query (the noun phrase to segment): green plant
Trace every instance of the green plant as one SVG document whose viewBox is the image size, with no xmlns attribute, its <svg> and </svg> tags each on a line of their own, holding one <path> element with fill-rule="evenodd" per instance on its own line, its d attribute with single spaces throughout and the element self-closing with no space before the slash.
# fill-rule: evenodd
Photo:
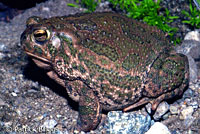
<svg viewBox="0 0 200 134">
<path fill-rule="evenodd" d="M 98 4 L 99 2 L 100 4 L 101 0 L 95 1 L 97 0 L 76 0 L 76 3 L 79 4 L 84 7 L 88 9 L 87 10 L 86 12 L 94 12 L 95 11 Z M 76 7 L 80 7 L 78 5 L 71 3 L 66 4 L 69 6 Z"/>
<path fill-rule="evenodd" d="M 187 20 L 183 20 L 182 22 L 190 25 L 194 28 L 200 28 L 200 11 L 195 8 L 197 7 L 193 7 L 191 1 L 192 0 L 190 0 L 189 9 L 190 7 L 190 12 L 188 12 L 184 10 L 183 9 L 182 14 L 184 14 L 188 19 Z"/>
</svg>

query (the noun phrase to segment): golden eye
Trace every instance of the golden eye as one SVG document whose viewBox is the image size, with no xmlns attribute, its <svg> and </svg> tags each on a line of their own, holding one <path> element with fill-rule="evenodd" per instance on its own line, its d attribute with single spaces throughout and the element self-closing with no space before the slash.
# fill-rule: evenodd
<svg viewBox="0 0 200 134">
<path fill-rule="evenodd" d="M 41 30 L 36 30 L 33 32 L 33 36 L 36 41 L 41 42 L 47 41 L 50 37 L 50 32 L 47 30 L 43 30 L 39 29 Z"/>
</svg>

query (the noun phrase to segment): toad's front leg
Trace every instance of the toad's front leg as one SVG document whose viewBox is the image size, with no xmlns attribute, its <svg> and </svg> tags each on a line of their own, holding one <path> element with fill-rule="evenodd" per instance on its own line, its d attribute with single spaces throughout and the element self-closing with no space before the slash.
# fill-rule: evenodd
<svg viewBox="0 0 200 134">
<path fill-rule="evenodd" d="M 100 122 L 101 118 L 101 107 L 98 99 L 94 94 L 94 92 L 90 89 L 86 87 L 83 88 L 85 89 L 81 89 L 81 93 L 82 91 L 79 101 L 79 112 L 78 127 L 79 130 L 86 131 L 86 132 L 91 130 L 95 129 Z"/>
</svg>

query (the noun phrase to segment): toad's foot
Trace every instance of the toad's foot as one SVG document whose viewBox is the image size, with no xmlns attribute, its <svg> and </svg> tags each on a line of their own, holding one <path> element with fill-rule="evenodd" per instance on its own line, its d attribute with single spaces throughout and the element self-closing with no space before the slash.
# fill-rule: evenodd
<svg viewBox="0 0 200 134">
<path fill-rule="evenodd" d="M 78 129 L 83 131 L 87 131 L 95 129 L 100 122 L 101 118 L 101 107 L 99 103 L 98 99 L 94 94 L 92 90 L 85 87 L 85 89 L 82 89 L 82 95 L 80 96 L 79 105 L 79 116 L 78 125 Z"/>
</svg>

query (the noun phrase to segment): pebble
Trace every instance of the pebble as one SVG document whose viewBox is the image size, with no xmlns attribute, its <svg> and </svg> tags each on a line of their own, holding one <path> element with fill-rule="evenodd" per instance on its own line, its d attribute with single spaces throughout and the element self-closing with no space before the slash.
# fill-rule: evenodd
<svg viewBox="0 0 200 134">
<path fill-rule="evenodd" d="M 150 126 L 152 127 L 144 134 L 171 134 L 167 127 L 163 124 L 159 122 L 155 122 L 154 125 Z"/>
<path fill-rule="evenodd" d="M 196 109 L 200 106 L 198 106 L 198 102 L 197 101 L 193 101 L 188 104 L 193 107 L 195 109 Z"/>
<path fill-rule="evenodd" d="M 66 134 L 62 132 L 63 131 L 58 130 L 57 129 L 55 133 L 52 134 Z M 68 133 L 67 132 L 67 134 L 68 134 Z"/>
<path fill-rule="evenodd" d="M 58 122 L 53 119 L 49 119 L 51 120 L 46 120 L 43 125 L 43 127 L 50 128 L 48 129 L 53 128 L 58 124 L 56 123 Z"/>
<path fill-rule="evenodd" d="M 41 115 L 37 116 L 34 120 L 36 121 L 40 121 L 41 120 L 48 115 L 46 114 Z"/>
<path fill-rule="evenodd" d="M 51 10 L 47 7 L 42 7 L 42 11 L 50 12 L 49 11 Z"/>
<path fill-rule="evenodd" d="M 189 32 L 185 35 L 184 40 L 191 40 L 200 41 L 200 37 L 199 30 L 197 30 Z"/>
<path fill-rule="evenodd" d="M 185 128 L 189 128 L 191 126 L 195 119 L 193 116 L 190 115 L 188 116 L 187 117 L 183 122 L 183 127 Z"/>
<path fill-rule="evenodd" d="M 5 53 L 0 52 L 0 60 L 1 60 L 7 56 L 4 54 Z"/>
<path fill-rule="evenodd" d="M 0 97 L 0 106 L 6 105 L 6 104 Z"/>
<path fill-rule="evenodd" d="M 15 97 L 18 95 L 14 92 L 12 92 L 11 95 Z"/>
<path fill-rule="evenodd" d="M 107 129 L 107 133 L 116 134 L 143 134 L 150 128 L 151 124 L 151 119 L 149 115 L 147 115 L 137 114 L 132 112 L 128 113 L 124 113 L 121 111 L 113 111 L 109 112 L 107 117 L 108 123 Z"/>
<path fill-rule="evenodd" d="M 19 93 L 20 92 L 18 88 L 14 88 L 13 90 L 15 93 Z"/>
<path fill-rule="evenodd" d="M 59 114 L 55 116 L 57 117 L 58 118 L 62 117 L 63 116 Z"/>
<path fill-rule="evenodd" d="M 22 111 L 21 113 L 20 109 L 16 109 L 16 113 L 20 116 L 22 116 Z"/>
<path fill-rule="evenodd" d="M 198 102 L 193 100 L 192 98 L 187 98 L 186 100 L 185 98 L 185 103 L 189 106 L 191 106 L 195 109 L 199 108 L 198 107 Z"/>
<path fill-rule="evenodd" d="M 1 52 L 5 52 L 7 49 L 6 45 L 0 42 L 0 50 Z"/>
<path fill-rule="evenodd" d="M 175 104 L 170 105 L 169 109 L 171 114 L 178 114 L 180 112 L 179 108 L 180 106 L 179 105 L 175 103 Z"/>
<path fill-rule="evenodd" d="M 74 130 L 74 134 L 86 134 L 86 133 L 82 131 L 80 133 L 78 130 Z"/>
<path fill-rule="evenodd" d="M 182 110 L 180 114 L 179 118 L 183 120 L 188 118 L 188 117 L 192 116 L 193 112 L 194 112 L 194 108 L 191 106 L 189 106 L 183 109 Z"/>
<path fill-rule="evenodd" d="M 161 102 L 156 110 L 155 114 L 153 116 L 155 120 L 158 120 L 162 118 L 167 112 L 168 110 L 169 112 L 169 104 L 167 102 L 163 101 L 164 102 Z"/>
<path fill-rule="evenodd" d="M 192 98 L 194 95 L 194 90 L 193 90 L 190 88 L 186 90 L 183 95 L 183 98 Z"/>
<path fill-rule="evenodd" d="M 153 113 L 153 118 L 156 120 L 158 120 L 164 117 L 164 116 L 167 112 L 168 110 L 169 112 L 169 104 L 166 102 L 164 101 L 160 103 L 157 108 L 154 114 Z M 151 107 L 152 107 L 150 103 L 149 102 L 146 106 L 145 104 L 145 107 L 148 113 L 151 114 L 152 114 Z M 168 116 L 165 116 L 166 119 Z"/>
<path fill-rule="evenodd" d="M 70 133 L 66 130 L 65 132 L 64 130 L 64 134 L 68 134 Z"/>
</svg>

